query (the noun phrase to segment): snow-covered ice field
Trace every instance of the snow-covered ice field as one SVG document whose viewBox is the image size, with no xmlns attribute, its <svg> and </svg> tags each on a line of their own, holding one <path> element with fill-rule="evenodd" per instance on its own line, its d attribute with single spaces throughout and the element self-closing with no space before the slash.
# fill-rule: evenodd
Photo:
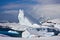
<svg viewBox="0 0 60 40">
<path fill-rule="evenodd" d="M 60 40 L 60 36 L 54 36 L 52 37 L 46 37 L 34 38 L 19 38 L 7 37 L 0 37 L 0 40 Z"/>
</svg>

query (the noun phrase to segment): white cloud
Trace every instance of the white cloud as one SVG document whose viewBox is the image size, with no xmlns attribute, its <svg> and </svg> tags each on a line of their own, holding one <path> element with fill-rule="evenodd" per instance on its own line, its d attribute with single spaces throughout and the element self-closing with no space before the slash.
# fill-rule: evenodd
<svg viewBox="0 0 60 40">
<path fill-rule="evenodd" d="M 30 5 L 30 4 L 20 4 L 18 3 L 17 5 L 16 3 L 10 3 L 1 7 L 2 9 L 11 9 L 11 10 L 6 10 L 6 11 L 4 11 L 4 13 L 18 13 L 16 10 L 12 10 L 12 9 L 15 9 L 16 8 L 16 9 L 19 9 L 19 8 L 26 8 L 26 10 L 25 10 L 27 13 L 30 13 L 33 17 L 35 17 L 35 18 L 39 18 L 41 15 L 48 16 L 53 18 L 53 17 L 57 17 L 57 18 L 60 17 L 59 15 L 60 15 L 60 5 L 57 4 L 54 4 L 55 2 L 54 0 L 31 0 L 36 2 L 38 2 L 38 4 L 35 5 Z M 41 3 L 40 5 L 39 3 Z M 42 4 L 44 4 L 42 5 Z M 46 4 L 46 5 L 45 5 Z M 28 9 L 29 8 L 29 9 Z"/>
<path fill-rule="evenodd" d="M 28 7 L 31 8 L 29 7 L 34 6 L 32 5 L 20 4 L 12 3 L 11 3 L 1 6 L 1 9 L 5 10 L 1 12 L 3 13 L 7 13 L 10 14 L 8 13 L 12 14 L 16 14 L 17 13 L 18 15 L 18 9 L 25 8 L 29 9 L 28 8 Z M 17 9 L 17 10 L 16 11 L 16 9 Z"/>
<path fill-rule="evenodd" d="M 6 10 L 1 13 L 4 13 L 11 14 L 15 14 L 19 12 L 16 10 Z"/>
<path fill-rule="evenodd" d="M 50 4 L 55 3 L 55 0 L 33 0 L 31 1 L 36 1 L 37 3 L 46 4 Z"/>
<path fill-rule="evenodd" d="M 2 6 L 1 9 L 14 9 L 25 8 L 33 6 L 34 5 L 23 4 L 13 3 L 9 3 L 9 4 Z"/>
<path fill-rule="evenodd" d="M 2 9 L 12 9 L 22 7 L 18 4 L 11 4 L 13 3 L 2 6 Z"/>
<path fill-rule="evenodd" d="M 31 11 L 34 15 L 35 16 L 38 18 L 42 15 L 47 17 L 56 18 L 60 18 L 59 14 L 60 16 L 60 5 L 56 4 L 51 4 L 49 5 L 35 5 Z"/>
</svg>

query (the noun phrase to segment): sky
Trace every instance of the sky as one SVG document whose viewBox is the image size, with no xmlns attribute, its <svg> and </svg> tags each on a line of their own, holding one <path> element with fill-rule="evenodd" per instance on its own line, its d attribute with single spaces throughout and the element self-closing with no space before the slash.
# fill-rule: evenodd
<svg viewBox="0 0 60 40">
<path fill-rule="evenodd" d="M 50 17 L 51 19 L 55 18 L 59 18 L 60 20 L 60 0 L 0 0 L 0 21 L 7 21 L 14 22 L 18 22 L 18 17 L 17 19 L 18 15 L 19 9 L 23 9 L 25 14 L 26 15 L 30 15 L 29 18 L 31 16 L 36 19 L 38 20 L 41 16 L 46 17 Z"/>
</svg>

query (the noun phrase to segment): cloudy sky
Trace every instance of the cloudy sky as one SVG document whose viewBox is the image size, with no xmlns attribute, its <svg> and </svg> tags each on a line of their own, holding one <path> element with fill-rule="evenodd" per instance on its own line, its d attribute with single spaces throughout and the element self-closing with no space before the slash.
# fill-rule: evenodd
<svg viewBox="0 0 60 40">
<path fill-rule="evenodd" d="M 18 17 L 17 19 L 18 14 L 18 10 L 21 9 L 23 9 L 25 14 L 28 15 L 28 14 L 32 16 L 34 18 L 39 19 L 41 16 L 46 17 L 50 17 L 51 19 L 54 18 L 60 18 L 60 0 L 0 0 L 0 21 L 7 21 L 14 22 L 18 22 Z"/>
</svg>

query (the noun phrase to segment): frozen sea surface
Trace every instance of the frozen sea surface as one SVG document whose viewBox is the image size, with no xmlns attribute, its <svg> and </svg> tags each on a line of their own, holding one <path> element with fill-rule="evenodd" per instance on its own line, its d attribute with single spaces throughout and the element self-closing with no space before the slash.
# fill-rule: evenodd
<svg viewBox="0 0 60 40">
<path fill-rule="evenodd" d="M 0 40 L 60 40 L 60 36 L 54 36 L 52 37 L 46 37 L 34 38 L 20 38 L 8 37 L 0 37 Z"/>
</svg>

